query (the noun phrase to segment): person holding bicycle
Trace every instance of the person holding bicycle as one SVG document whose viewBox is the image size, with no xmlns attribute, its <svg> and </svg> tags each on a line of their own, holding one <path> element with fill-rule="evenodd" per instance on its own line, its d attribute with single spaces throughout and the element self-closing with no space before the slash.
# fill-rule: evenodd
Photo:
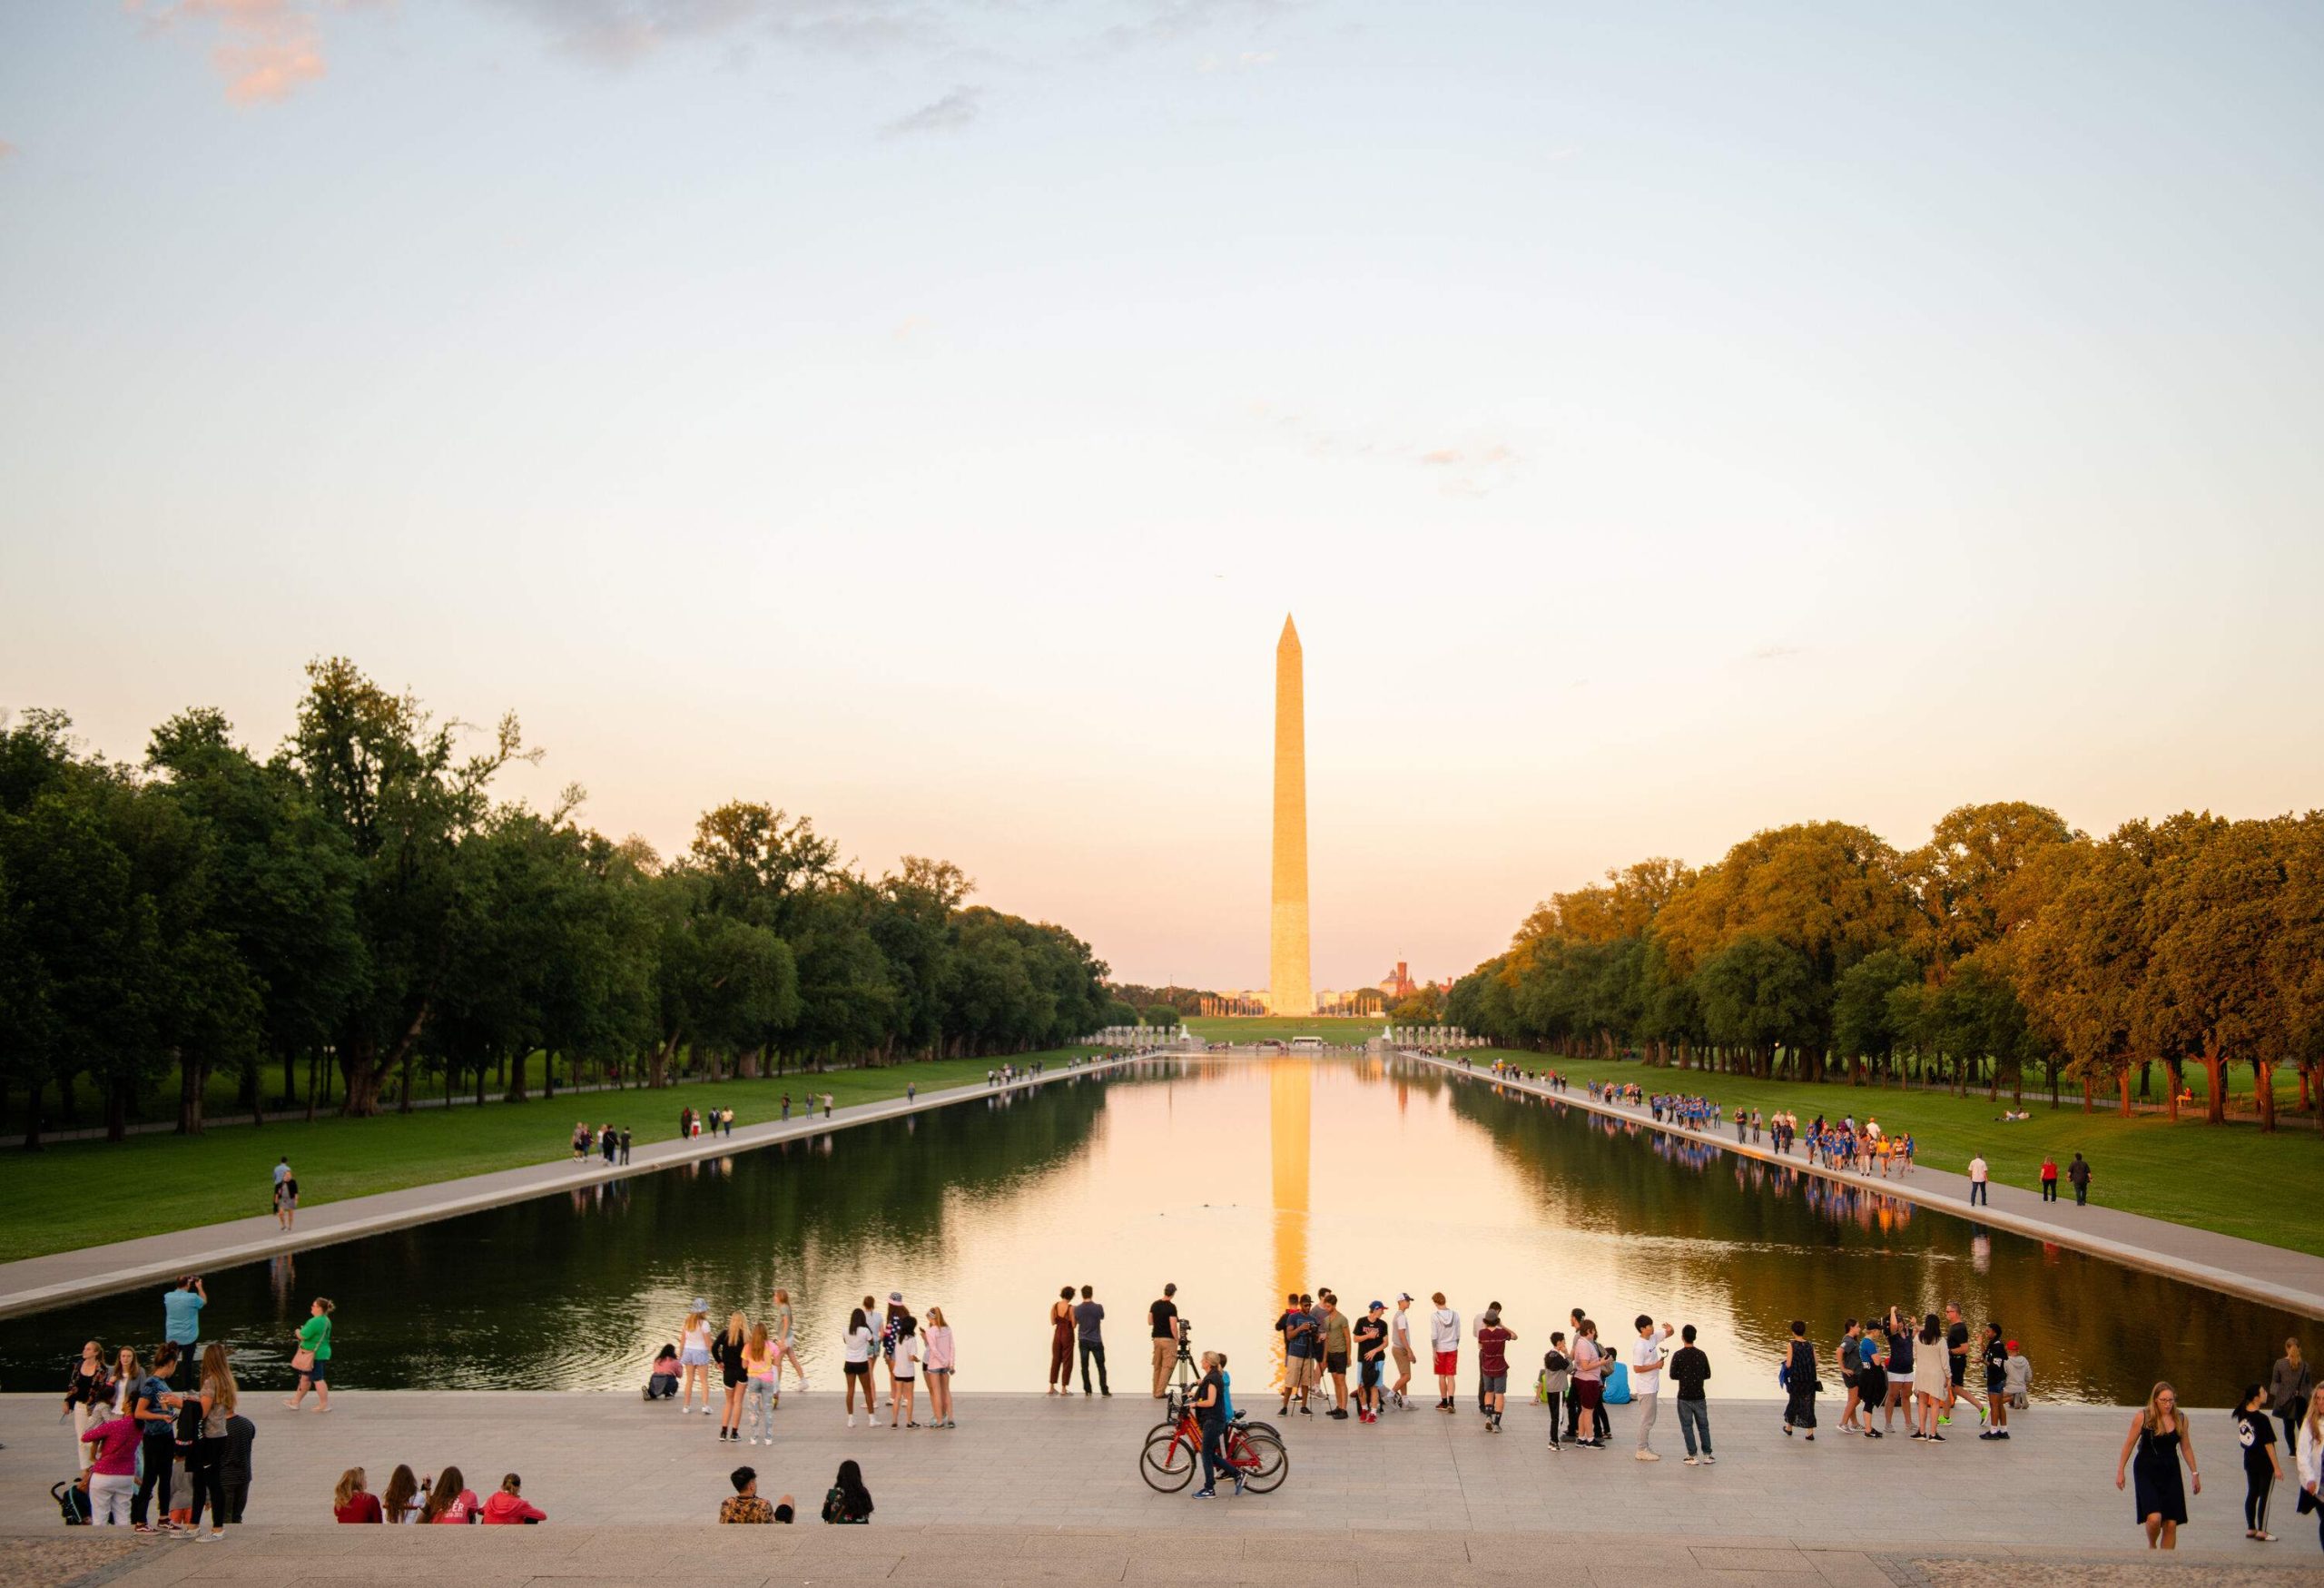
<svg viewBox="0 0 2324 1588">
<path fill-rule="evenodd" d="M 1216 1476 L 1222 1471 L 1232 1476 L 1236 1495 L 1244 1492 L 1244 1479 L 1240 1471 L 1226 1459 L 1223 1444 L 1227 1424 L 1224 1374 L 1219 1353 L 1208 1351 L 1202 1354 L 1203 1376 L 1197 1385 L 1191 1403 L 1200 1426 L 1204 1484 L 1192 1496 L 1196 1499 L 1216 1497 Z"/>
</svg>

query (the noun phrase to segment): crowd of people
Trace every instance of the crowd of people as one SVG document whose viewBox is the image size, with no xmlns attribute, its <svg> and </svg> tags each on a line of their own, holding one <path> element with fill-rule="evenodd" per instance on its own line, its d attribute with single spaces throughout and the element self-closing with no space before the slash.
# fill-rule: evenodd
<svg viewBox="0 0 2324 1588">
<path fill-rule="evenodd" d="M 1804 1129 L 1794 1111 L 1737 1108 L 1730 1116 L 1738 1145 L 1770 1145 L 1777 1155 L 1787 1157 L 1801 1147 L 1812 1166 L 1886 1179 L 1902 1179 L 1912 1175 L 1921 1144 L 1911 1132 L 1887 1133 L 1870 1114 L 1860 1124 L 1850 1112 L 1835 1120 L 1817 1113 Z M 1654 1122 L 1692 1130 L 1716 1129 L 1730 1118 L 1723 1106 L 1701 1095 L 1647 1091 L 1638 1082 L 1587 1081 L 1588 1097 L 1607 1106 L 1644 1109 Z M 2046 1154 L 2038 1175 L 2043 1201 L 2058 1201 L 2061 1178 L 2073 1188 L 2076 1205 L 2086 1205 L 2093 1169 L 2083 1154 L 2076 1150 L 2063 1168 Z M 1561 1073 L 1495 1059 L 1488 1068 L 1493 1078 L 1542 1087 L 1555 1094 L 1568 1090 L 1567 1080 Z M 1989 1173 L 1980 1154 L 1968 1165 L 1971 1206 L 1989 1205 Z M 1999 1122 L 2022 1122 L 2026 1115 L 2005 1110 Z M 1473 1070 L 1473 1060 L 1463 1058 L 1462 1067 Z"/>
</svg>

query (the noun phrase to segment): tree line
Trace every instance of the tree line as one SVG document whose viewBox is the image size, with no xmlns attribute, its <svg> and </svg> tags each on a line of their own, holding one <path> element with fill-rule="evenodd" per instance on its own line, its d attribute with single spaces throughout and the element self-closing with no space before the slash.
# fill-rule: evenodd
<svg viewBox="0 0 2324 1588">
<path fill-rule="evenodd" d="M 0 1098 L 23 1097 L 28 1146 L 37 1145 L 48 1099 L 85 1080 L 101 1097 L 110 1136 L 121 1137 L 133 1105 L 176 1078 L 180 1129 L 198 1132 L 210 1077 L 237 1077 L 241 1105 L 257 1111 L 262 1076 L 280 1063 L 288 1098 L 299 1067 L 336 1070 L 348 1115 L 410 1107 L 418 1084 L 522 1097 L 528 1054 L 545 1053 L 547 1069 L 660 1087 L 679 1069 L 753 1076 L 790 1065 L 1012 1053 L 1058 1046 L 1102 1023 L 1106 966 L 1065 929 L 964 903 L 974 884 L 950 863 L 912 856 L 876 881 L 846 863 L 807 820 L 756 802 L 730 802 L 702 814 L 687 850 L 665 861 L 636 836 L 615 842 L 575 819 L 584 794 L 571 786 L 547 812 L 495 796 L 495 780 L 514 763 L 535 760 L 513 713 L 475 735 L 336 658 L 311 664 L 291 735 L 263 761 L 238 743 L 221 712 L 190 709 L 156 727 L 140 764 L 84 752 L 63 713 L 37 709 L 0 724 Z"/>
<path fill-rule="evenodd" d="M 1650 858 L 1538 904 L 1502 954 L 1455 983 L 1446 1019 L 1494 1041 L 1581 1057 L 1638 1050 L 1646 1059 L 1781 1079 L 1920 1080 L 2019 1093 L 2029 1073 L 2043 1079 L 2054 1104 L 2061 1079 L 2132 1106 L 2133 1076 L 2145 1093 L 2160 1064 L 2174 1119 L 2191 1069 L 2207 1076 L 2206 1119 L 2222 1122 L 2230 1070 L 2250 1067 L 2262 1129 L 2276 1129 L 2275 1074 L 2296 1070 L 2302 1110 L 2324 1115 L 2324 813 L 2240 821 L 2187 813 L 2090 838 L 2040 805 L 2014 802 L 1962 806 L 1943 818 L 1922 846 L 1904 853 L 1863 827 L 1820 821 L 1759 832 L 1704 868 Z"/>
</svg>

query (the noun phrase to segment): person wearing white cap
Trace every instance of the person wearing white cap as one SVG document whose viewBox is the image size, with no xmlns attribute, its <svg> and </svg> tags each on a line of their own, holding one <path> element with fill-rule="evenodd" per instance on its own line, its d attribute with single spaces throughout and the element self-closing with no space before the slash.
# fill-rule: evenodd
<svg viewBox="0 0 2324 1588">
<path fill-rule="evenodd" d="M 1415 1356 L 1412 1343 L 1408 1314 L 1409 1308 L 1414 1298 L 1409 1292 L 1399 1293 L 1394 1311 L 1390 1319 L 1391 1356 L 1395 1366 L 1397 1376 L 1390 1393 L 1393 1405 L 1401 1409 L 1413 1409 L 1408 1405 L 1405 1393 L 1410 1382 Z"/>
</svg>

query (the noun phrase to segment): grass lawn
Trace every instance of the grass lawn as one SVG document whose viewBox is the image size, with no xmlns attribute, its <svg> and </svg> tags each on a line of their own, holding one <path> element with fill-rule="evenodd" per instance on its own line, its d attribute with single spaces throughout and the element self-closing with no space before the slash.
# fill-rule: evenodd
<svg viewBox="0 0 2324 1588">
<path fill-rule="evenodd" d="M 1918 1162 L 1958 1173 L 1981 1151 L 1995 1182 L 2034 1190 L 2045 1150 L 2063 1167 L 2079 1149 L 2093 1165 L 2092 1198 L 2104 1206 L 2323 1256 L 2324 1228 L 2306 1215 L 2324 1196 L 2324 1137 L 2311 1122 L 2288 1122 L 2270 1137 L 2252 1124 L 2203 1125 L 2198 1111 L 2174 1126 L 2161 1116 L 2116 1117 L 2111 1110 L 2083 1115 L 2071 1095 L 2053 1112 L 2044 1095 L 2026 1094 L 2030 1120 L 2004 1124 L 1997 1119 L 2009 1097 L 1989 1104 L 1980 1092 L 1965 1099 L 1934 1091 L 1756 1080 L 1709 1071 L 1657 1069 L 1632 1062 L 1561 1061 L 1550 1055 L 1482 1049 L 1469 1055 L 1482 1067 L 1501 1057 L 1526 1069 L 1555 1068 L 1569 1075 L 1577 1089 L 1590 1080 L 1634 1081 L 1646 1090 L 1699 1094 L 1727 1108 L 1787 1109 L 1800 1117 L 1803 1132 L 1817 1114 L 1876 1118 L 1888 1135 L 1908 1130 L 1916 1138 Z"/>
<path fill-rule="evenodd" d="M 837 1107 L 901 1095 L 909 1081 L 923 1092 L 981 1080 L 995 1065 L 1096 1051 L 1077 1048 L 1016 1058 L 944 1060 L 746 1080 L 695 1082 L 663 1090 L 601 1092 L 353 1119 L 334 1117 L 252 1128 L 247 1122 L 216 1126 L 202 1136 L 143 1135 L 117 1143 L 74 1141 L 0 1154 L 0 1260 L 15 1260 L 64 1249 L 152 1235 L 267 1212 L 272 1164 L 287 1152 L 300 1182 L 303 1207 L 566 1158 L 576 1120 L 629 1127 L 636 1146 L 675 1139 L 682 1108 L 733 1107 L 737 1128 L 778 1119 L 785 1090 L 801 1109 L 809 1090 L 832 1092 Z"/>
<path fill-rule="evenodd" d="M 1357 1045 L 1380 1034 L 1387 1021 L 1382 1017 L 1210 1017 L 1188 1016 L 1184 1019 L 1185 1027 L 1205 1041 L 1256 1042 L 1269 1040 L 1288 1041 L 1296 1036 L 1310 1035 L 1340 1044 Z"/>
</svg>

